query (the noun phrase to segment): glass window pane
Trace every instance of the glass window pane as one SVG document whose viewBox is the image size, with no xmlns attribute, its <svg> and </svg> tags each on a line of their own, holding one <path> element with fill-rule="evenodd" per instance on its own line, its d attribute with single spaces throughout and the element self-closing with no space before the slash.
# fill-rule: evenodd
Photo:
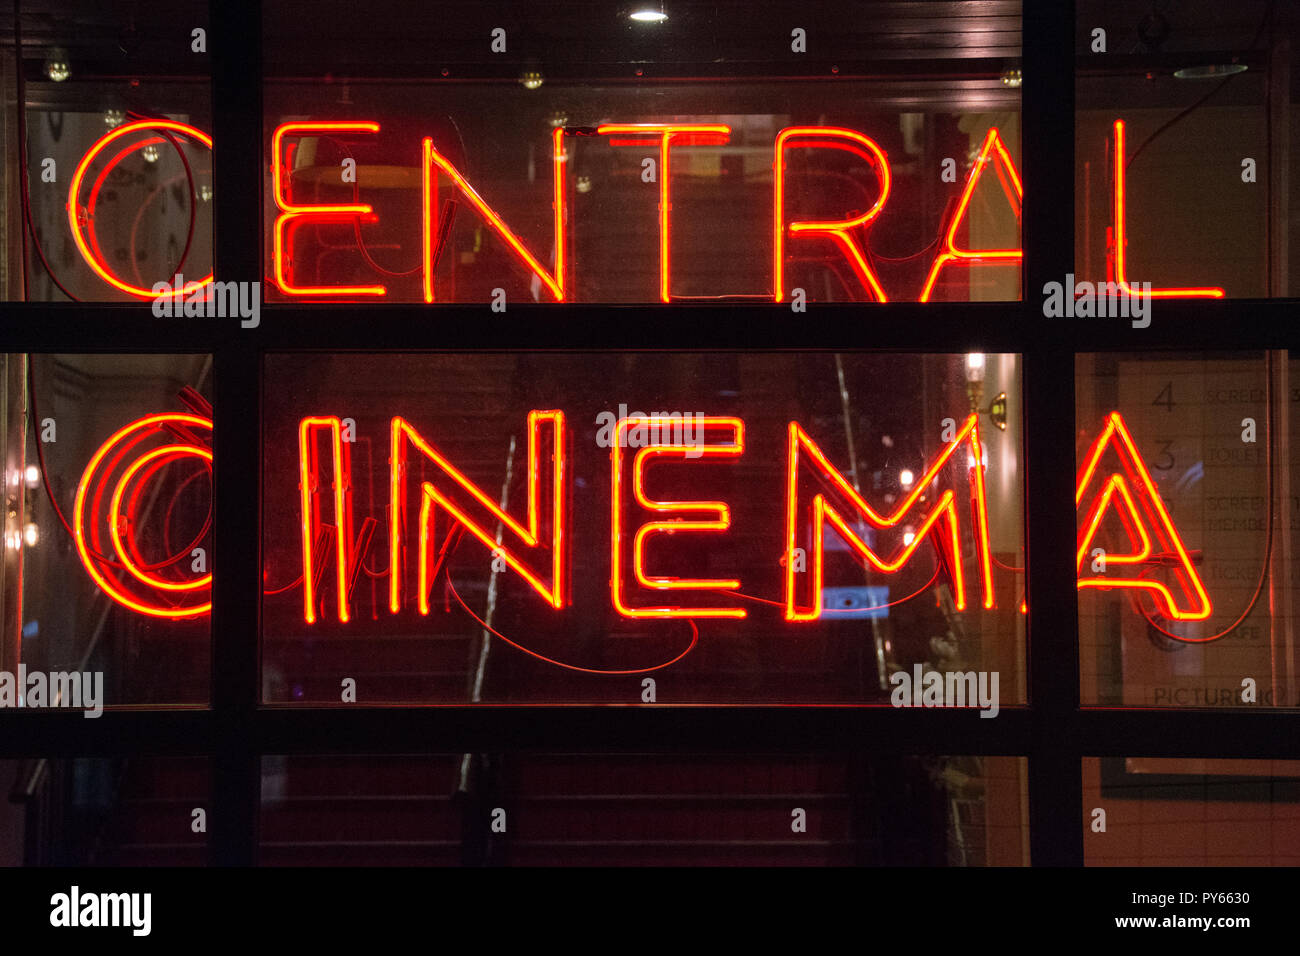
<svg viewBox="0 0 1300 956">
<path fill-rule="evenodd" d="M 4 531 L 4 640 L 0 648 L 0 672 L 22 679 L 7 687 L 0 674 L 0 706 L 83 707 L 93 710 L 122 705 L 203 705 L 209 700 L 211 571 L 211 357 L 207 355 L 12 355 L 4 356 L 4 459 L 8 514 Z"/>
<path fill-rule="evenodd" d="M 1075 274 L 1079 282 L 1149 284 L 1152 295 L 1180 298 L 1294 296 L 1297 248 L 1288 236 L 1288 212 L 1300 187 L 1293 171 L 1292 131 L 1295 97 L 1289 63 L 1297 38 L 1297 22 L 1284 4 L 1255 0 L 1229 4 L 1200 1 L 1175 4 L 1136 4 L 1107 0 L 1081 0 L 1077 5 L 1077 55 L 1075 137 Z"/>
<path fill-rule="evenodd" d="M 1085 815 L 1090 822 L 1085 832 L 1085 859 L 1088 866 L 1294 866 L 1300 863 L 1300 761 L 1185 758 L 1088 758 L 1083 761 Z M 1096 809 L 1105 810 L 1104 829 L 1098 829 Z"/>
<path fill-rule="evenodd" d="M 1095 705 L 1268 707 L 1297 705 L 1293 561 L 1295 529 L 1283 516 L 1292 513 L 1294 391 L 1287 354 L 1243 353 L 1086 353 L 1077 359 L 1079 609 L 1083 703 Z"/>
<path fill-rule="evenodd" d="M 213 270 L 210 64 L 207 51 L 208 3 L 147 1 L 100 3 L 40 10 L 26 4 L 22 11 L 26 153 L 19 149 L 18 116 L 4 123 L 12 200 L 7 207 L 3 297 L 36 301 L 149 302 L 158 283 L 192 291 Z M 9 104 L 16 101 L 15 68 L 7 53 L 1 81 Z"/>
<path fill-rule="evenodd" d="M 1028 864 L 1025 760 L 1017 757 L 902 757 L 853 760 L 840 756 L 585 754 L 468 754 L 421 757 L 264 757 L 262 766 L 261 861 L 264 865 L 327 865 L 694 866 L 869 865 L 1016 866 Z"/>
<path fill-rule="evenodd" d="M 326 2 L 308 33 L 288 9 L 265 9 L 266 257 L 269 301 L 486 302 L 501 294 L 510 302 L 826 301 L 1011 300 L 1020 299 L 1020 8 L 1015 2 L 972 16 L 946 9 L 902 12 L 888 4 L 863 3 L 835 11 L 801 7 L 799 32 L 817 38 L 815 63 L 785 31 L 757 36 L 752 24 L 789 13 L 782 4 L 727 3 L 676 9 L 661 24 L 636 23 L 621 7 L 562 2 L 502 15 L 488 5 L 456 2 L 435 20 L 411 15 L 379 32 L 372 18 L 351 4 Z"/>
<path fill-rule="evenodd" d="M 211 783 L 209 760 L 203 757 L 165 757 L 133 755 L 120 757 L 33 758 L 25 760 L 0 760 L 0 792 L 11 798 L 0 805 L 0 866 L 146 867 L 204 866 L 207 861 L 207 829 Z"/>
<path fill-rule="evenodd" d="M 339 704 L 346 679 L 364 702 L 889 703 L 997 706 L 1025 700 L 1018 359 L 1012 355 L 936 355 L 671 353 L 425 354 L 275 355 L 265 364 L 263 673 L 265 701 Z"/>
</svg>

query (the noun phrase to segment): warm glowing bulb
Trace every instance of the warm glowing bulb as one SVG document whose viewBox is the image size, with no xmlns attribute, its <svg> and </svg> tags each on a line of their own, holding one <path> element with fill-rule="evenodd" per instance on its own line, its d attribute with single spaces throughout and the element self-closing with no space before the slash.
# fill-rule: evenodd
<svg viewBox="0 0 1300 956">
<path fill-rule="evenodd" d="M 911 488 L 915 479 L 914 473 L 909 469 L 901 469 L 899 476 L 899 481 L 902 488 L 906 490 Z"/>
<path fill-rule="evenodd" d="M 28 487 L 32 488 L 36 487 L 40 480 L 40 472 L 37 466 L 33 464 L 26 467 L 23 476 Z"/>
<path fill-rule="evenodd" d="M 910 531 L 906 531 L 903 536 L 903 541 L 905 546 L 910 546 L 915 539 L 915 534 Z"/>
<path fill-rule="evenodd" d="M 538 71 L 530 70 L 522 73 L 520 77 L 520 82 L 526 89 L 533 90 L 540 88 L 544 82 L 544 76 Z"/>
<path fill-rule="evenodd" d="M 158 147 L 154 145 L 147 145 L 141 150 L 141 154 L 144 160 L 150 163 L 154 163 L 158 161 L 160 154 Z"/>
<path fill-rule="evenodd" d="M 630 14 L 630 18 L 635 21 L 649 23 L 656 23 L 665 21 L 668 15 L 661 10 L 643 9 L 635 11 Z"/>
<path fill-rule="evenodd" d="M 44 62 L 44 70 L 48 79 L 54 82 L 62 82 L 68 79 L 70 75 L 70 65 L 67 51 L 61 48 L 53 48 Z"/>
<path fill-rule="evenodd" d="M 23 539 L 28 547 L 33 547 L 38 543 L 40 535 L 38 526 L 35 522 L 30 522 L 25 525 L 23 533 Z"/>
</svg>

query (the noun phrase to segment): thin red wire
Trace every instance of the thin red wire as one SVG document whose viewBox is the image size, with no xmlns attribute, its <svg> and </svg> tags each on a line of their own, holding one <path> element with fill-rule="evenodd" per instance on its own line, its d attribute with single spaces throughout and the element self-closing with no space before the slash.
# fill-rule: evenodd
<svg viewBox="0 0 1300 956">
<path fill-rule="evenodd" d="M 448 572 L 444 575 L 446 582 L 454 598 L 464 611 L 485 629 L 509 645 L 522 652 L 541 661 L 569 670 L 596 675 L 631 675 L 647 673 L 663 669 L 673 665 L 688 655 L 697 645 L 699 638 L 698 628 L 694 620 L 688 619 L 692 632 L 692 639 L 687 648 L 674 658 L 666 662 L 645 668 L 618 670 L 588 668 L 566 663 L 531 650 L 515 642 L 490 626 L 470 609 L 460 596 Z"/>
</svg>

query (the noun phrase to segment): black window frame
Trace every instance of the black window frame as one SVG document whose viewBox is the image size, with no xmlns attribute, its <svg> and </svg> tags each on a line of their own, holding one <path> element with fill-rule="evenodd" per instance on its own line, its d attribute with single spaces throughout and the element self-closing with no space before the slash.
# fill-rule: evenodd
<svg viewBox="0 0 1300 956">
<path fill-rule="evenodd" d="M 251 865 L 257 862 L 261 759 L 266 754 L 493 752 L 564 749 L 597 752 L 817 752 L 849 755 L 998 754 L 1028 757 L 1031 865 L 1082 866 L 1084 858 L 1083 758 L 1124 756 L 1300 758 L 1293 711 L 1080 707 L 1073 472 L 1059 466 L 1061 453 L 1075 444 L 1075 357 L 1078 352 L 1292 349 L 1300 346 L 1294 299 L 1186 301 L 1164 306 L 1149 327 L 1043 317 L 1040 289 L 1074 271 L 1074 99 L 1077 27 L 1074 2 L 1026 0 L 1023 18 L 1023 301 L 1016 303 L 900 303 L 876 306 L 818 305 L 794 322 L 783 306 L 567 307 L 515 306 L 488 325 L 476 320 L 481 306 L 357 305 L 266 308 L 259 328 L 243 329 L 237 321 L 155 320 L 138 305 L 7 303 L 0 331 L 6 350 L 25 352 L 210 352 L 214 357 L 214 575 L 211 708 L 106 711 L 100 719 L 18 711 L 0 717 L 0 758 L 167 754 L 211 758 L 210 861 L 217 865 Z M 1018 352 L 1022 355 L 1029 661 L 1027 707 L 1005 707 L 995 721 L 981 720 L 977 711 L 846 707 L 499 707 L 491 705 L 383 708 L 262 707 L 260 678 L 261 417 L 263 356 L 280 350 L 655 349 L 670 340 L 683 349 L 733 349 L 743 327 L 745 341 L 766 349 Z M 209 27 L 213 114 L 216 274 L 224 280 L 261 281 L 263 165 L 261 3 L 256 0 L 212 0 Z"/>
</svg>

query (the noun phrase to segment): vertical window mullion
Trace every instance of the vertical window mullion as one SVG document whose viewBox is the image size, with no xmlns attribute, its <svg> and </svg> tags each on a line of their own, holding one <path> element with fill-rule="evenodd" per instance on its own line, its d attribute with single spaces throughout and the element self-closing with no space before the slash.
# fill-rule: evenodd
<svg viewBox="0 0 1300 956">
<path fill-rule="evenodd" d="M 213 862 L 219 865 L 248 865 L 256 861 L 260 760 L 255 741 L 255 719 L 259 695 L 260 537 L 260 438 L 261 432 L 260 329 L 242 327 L 238 317 L 216 318 L 214 369 L 214 565 L 212 631 L 213 665 L 212 703 L 216 725 L 210 841 Z M 217 281 L 258 282 L 261 271 L 261 35 L 261 4 L 256 0 L 213 0 L 210 6 L 210 54 L 212 62 L 215 274 Z"/>
<path fill-rule="evenodd" d="M 1025 483 L 1027 538 L 1026 572 L 1029 620 L 1029 691 L 1033 717 L 1033 742 L 1029 765 L 1031 862 L 1036 865 L 1080 866 L 1083 862 L 1081 739 L 1077 732 L 1079 703 L 1077 597 L 1073 560 L 1076 534 L 1072 468 L 1061 466 L 1063 456 L 1072 456 L 1075 430 L 1073 351 L 1049 345 L 1053 337 L 1045 334 L 1027 343 L 1024 358 Z M 1024 174 L 1023 235 L 1025 292 L 1023 306 L 1030 321 L 1060 321 L 1041 318 L 1042 290 L 1047 281 L 1062 282 L 1073 269 L 1074 219 L 1074 59 L 1075 3 L 1026 3 L 1023 24 L 1023 140 Z"/>
</svg>

